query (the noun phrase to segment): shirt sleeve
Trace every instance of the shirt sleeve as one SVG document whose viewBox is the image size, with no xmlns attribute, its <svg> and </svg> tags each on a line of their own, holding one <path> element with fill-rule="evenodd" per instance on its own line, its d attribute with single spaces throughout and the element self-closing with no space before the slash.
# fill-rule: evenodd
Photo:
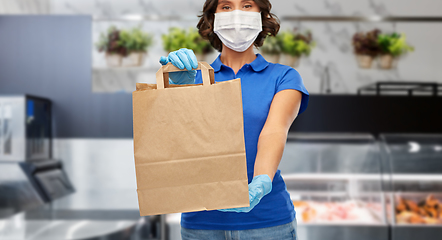
<svg viewBox="0 0 442 240">
<path fill-rule="evenodd" d="M 289 67 L 291 68 L 287 71 L 285 73 L 282 77 L 277 80 L 277 84 L 275 94 L 279 92 L 280 91 L 287 89 L 292 89 L 300 91 L 302 94 L 301 104 L 299 110 L 298 115 L 305 111 L 308 105 L 309 98 L 309 94 L 307 90 L 304 85 L 303 80 L 301 76 L 298 71 L 293 68 Z"/>
</svg>

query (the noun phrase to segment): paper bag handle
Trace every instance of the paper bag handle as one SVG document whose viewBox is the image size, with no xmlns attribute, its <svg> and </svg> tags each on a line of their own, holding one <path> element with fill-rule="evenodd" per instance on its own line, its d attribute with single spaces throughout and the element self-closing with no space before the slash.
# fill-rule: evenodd
<svg viewBox="0 0 442 240">
<path fill-rule="evenodd" d="M 188 70 L 186 69 L 180 69 L 176 67 L 171 63 L 169 62 L 168 64 L 164 65 L 157 71 L 156 75 L 157 89 L 163 89 L 169 87 L 169 72 L 186 71 Z M 203 82 L 203 86 L 210 86 L 211 84 L 215 84 L 214 75 L 214 71 L 213 69 L 208 63 L 204 62 L 198 62 L 198 67 L 192 70 L 201 70 L 202 78 Z"/>
</svg>

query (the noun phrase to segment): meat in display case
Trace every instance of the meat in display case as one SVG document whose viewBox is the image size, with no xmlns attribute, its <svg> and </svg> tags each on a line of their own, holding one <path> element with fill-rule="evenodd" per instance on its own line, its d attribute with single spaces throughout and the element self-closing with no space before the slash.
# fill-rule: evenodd
<svg viewBox="0 0 442 240">
<path fill-rule="evenodd" d="M 372 135 L 363 133 L 295 133 L 289 135 L 279 167 L 296 210 L 296 217 L 298 224 L 298 234 L 300 239 L 338 239 L 342 240 L 349 239 L 389 239 L 389 234 L 382 189 L 381 159 L 379 145 Z"/>
<path fill-rule="evenodd" d="M 382 156 L 382 166 L 387 177 L 384 182 L 387 218 L 392 227 L 392 239 L 419 239 L 432 238 L 435 236 L 442 236 L 442 134 L 390 134 L 384 133 L 379 136 Z"/>
</svg>

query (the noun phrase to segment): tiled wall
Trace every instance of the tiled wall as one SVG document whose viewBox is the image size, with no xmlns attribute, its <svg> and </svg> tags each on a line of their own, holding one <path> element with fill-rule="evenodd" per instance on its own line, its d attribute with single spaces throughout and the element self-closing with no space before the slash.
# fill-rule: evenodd
<svg viewBox="0 0 442 240">
<path fill-rule="evenodd" d="M 433 81 L 442 82 L 442 74 L 441 61 L 442 49 L 438 45 L 442 38 L 442 22 L 325 22 L 303 21 L 282 21 L 281 26 L 282 30 L 298 27 L 302 30 L 311 29 L 317 44 L 310 57 L 301 59 L 301 64 L 296 69 L 300 72 L 309 93 L 320 93 L 320 85 L 325 77 L 324 72 L 327 66 L 329 70 L 331 93 L 355 94 L 358 87 L 382 80 L 403 81 Z M 195 27 L 197 22 L 196 16 L 202 10 L 203 0 L 183 0 L 167 1 L 145 0 L 94 0 L 51 0 L 49 10 L 50 14 L 89 14 L 102 19 L 93 23 L 93 42 L 97 42 L 100 32 L 104 31 L 111 25 L 126 28 L 141 25 L 143 29 L 155 35 L 155 45 L 149 49 L 148 57 L 143 68 L 137 70 L 123 71 L 118 71 L 106 69 L 103 53 L 99 53 L 93 48 L 93 65 L 92 88 L 93 92 L 114 92 L 118 91 L 129 92 L 134 90 L 135 82 L 144 82 L 155 83 L 154 73 L 159 68 L 158 57 L 168 54 L 162 48 L 161 34 L 166 33 L 168 28 L 172 26 L 187 27 Z M 273 12 L 281 18 L 288 16 L 304 16 L 308 15 L 329 16 L 434 16 L 441 17 L 442 1 L 436 0 L 424 0 L 420 1 L 404 0 L 342 0 L 336 1 L 326 0 L 322 1 L 292 0 L 272 0 Z M 406 34 L 408 42 L 417 49 L 399 61 L 398 67 L 390 70 L 380 70 L 375 65 L 370 69 L 362 69 L 358 68 L 351 44 L 351 37 L 355 32 L 372 30 L 378 28 L 385 32 L 395 31 Z M 179 16 L 186 19 L 181 21 L 111 21 L 109 18 L 135 14 L 150 16 Z M 3 5 L 3 12 L 15 12 L 23 5 L 23 12 L 35 13 L 39 11 L 32 9 L 30 2 L 35 2 L 22 0 L 13 7 L 13 1 Z M 47 1 L 36 1 L 35 9 L 43 9 Z M 217 57 L 217 51 L 207 57 L 207 62 L 211 62 Z"/>
<path fill-rule="evenodd" d="M 328 0 L 319 1 L 297 0 L 271 0 L 274 12 L 279 15 L 359 15 L 363 14 L 378 15 L 408 16 L 437 15 L 441 14 L 440 10 L 442 6 L 442 2 L 438 0 L 423 0 L 419 1 L 407 0 Z M 173 0 L 169 1 L 147 0 L 92 0 L 51 0 L 51 11 L 60 14 L 70 14 L 74 13 L 89 14 L 104 16 L 127 14 L 147 14 L 170 15 L 176 14 L 183 15 L 193 15 L 202 10 L 203 0 Z"/>
</svg>

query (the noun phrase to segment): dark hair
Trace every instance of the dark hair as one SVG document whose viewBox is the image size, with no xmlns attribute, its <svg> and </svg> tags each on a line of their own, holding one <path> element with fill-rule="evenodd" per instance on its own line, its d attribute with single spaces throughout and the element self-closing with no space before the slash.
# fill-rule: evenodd
<svg viewBox="0 0 442 240">
<path fill-rule="evenodd" d="M 200 19 L 197 25 L 198 31 L 201 36 L 205 39 L 210 41 L 211 45 L 216 49 L 221 52 L 222 50 L 222 42 L 214 32 L 213 29 L 215 13 L 218 5 L 218 0 L 206 0 L 203 9 L 203 13 L 199 15 Z M 255 47 L 261 47 L 267 35 L 276 36 L 280 28 L 280 22 L 277 16 L 270 12 L 272 6 L 269 0 L 252 0 L 257 4 L 260 9 L 261 13 L 262 25 L 262 30 L 254 42 Z"/>
</svg>

